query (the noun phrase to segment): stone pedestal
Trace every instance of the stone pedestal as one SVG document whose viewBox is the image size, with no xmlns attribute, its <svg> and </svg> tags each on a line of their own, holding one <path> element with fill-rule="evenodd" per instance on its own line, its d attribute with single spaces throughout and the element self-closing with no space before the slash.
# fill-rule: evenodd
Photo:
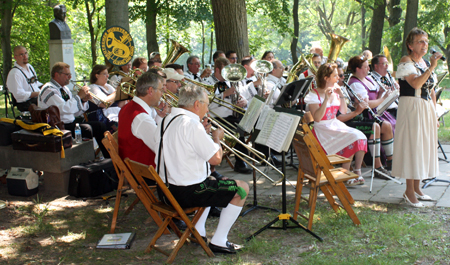
<svg viewBox="0 0 450 265">
<path fill-rule="evenodd" d="M 62 39 L 58 40 L 48 40 L 49 46 L 50 68 L 51 69 L 56 62 L 62 62 L 67 63 L 70 67 L 70 71 L 72 74 L 71 80 L 76 80 L 75 70 L 74 53 L 73 44 L 74 40 L 70 39 Z M 73 91 L 73 85 L 69 83 L 68 87 Z"/>
<path fill-rule="evenodd" d="M 53 191 L 59 194 L 67 194 L 71 167 L 78 164 L 87 162 L 95 158 L 95 154 L 92 140 L 76 144 L 75 144 L 70 148 L 65 149 L 65 158 L 61 158 L 61 153 L 41 152 L 31 151 L 13 150 L 12 145 L 6 146 L 0 146 L 0 168 L 9 169 L 12 167 L 32 168 L 34 170 L 44 171 L 44 185 L 46 191 Z"/>
</svg>

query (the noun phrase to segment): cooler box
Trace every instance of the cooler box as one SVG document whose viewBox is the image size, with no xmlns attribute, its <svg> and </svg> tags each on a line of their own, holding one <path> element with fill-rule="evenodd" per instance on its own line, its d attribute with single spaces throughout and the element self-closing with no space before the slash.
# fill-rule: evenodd
<svg viewBox="0 0 450 265">
<path fill-rule="evenodd" d="M 10 195 L 19 196 L 25 196 L 27 197 L 35 194 L 38 192 L 39 178 L 37 174 L 30 168 L 24 168 L 12 167 L 6 178 L 7 182 L 8 192 Z"/>
</svg>

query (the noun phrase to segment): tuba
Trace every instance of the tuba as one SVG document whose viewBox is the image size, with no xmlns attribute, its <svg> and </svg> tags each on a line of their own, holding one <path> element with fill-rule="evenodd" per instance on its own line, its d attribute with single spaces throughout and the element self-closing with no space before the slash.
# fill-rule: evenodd
<svg viewBox="0 0 450 265">
<path fill-rule="evenodd" d="M 329 33 L 331 37 L 331 40 L 330 49 L 327 62 L 330 63 L 334 63 L 338 57 L 343 45 L 348 42 L 350 41 L 350 40 L 344 37 L 337 35 L 333 33 Z"/>
<path fill-rule="evenodd" d="M 298 80 L 299 75 L 303 70 L 307 68 L 311 70 L 315 76 L 317 70 L 313 64 L 312 65 L 312 60 L 313 54 L 304 55 L 302 54 L 299 59 L 297 63 L 290 69 L 287 79 L 286 78 L 286 83 L 290 83 L 294 81 Z"/>
<path fill-rule="evenodd" d="M 175 63 L 174 62 L 182 55 L 187 52 L 189 52 L 189 50 L 177 42 L 171 39 L 172 44 L 167 56 L 162 64 L 163 69 L 167 64 Z"/>
</svg>

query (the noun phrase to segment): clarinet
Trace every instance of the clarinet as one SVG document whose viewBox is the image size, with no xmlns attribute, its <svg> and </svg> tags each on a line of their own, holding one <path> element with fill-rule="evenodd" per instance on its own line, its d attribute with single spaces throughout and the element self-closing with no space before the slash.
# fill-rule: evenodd
<svg viewBox="0 0 450 265">
<path fill-rule="evenodd" d="M 349 86 L 347 82 L 343 81 L 345 82 L 343 82 L 346 87 L 351 94 L 360 102 L 364 101 L 359 97 L 357 93 L 355 93 L 353 89 Z M 382 121 L 374 111 L 368 105 L 368 110 L 373 117 L 377 123 L 381 125 Z"/>
</svg>

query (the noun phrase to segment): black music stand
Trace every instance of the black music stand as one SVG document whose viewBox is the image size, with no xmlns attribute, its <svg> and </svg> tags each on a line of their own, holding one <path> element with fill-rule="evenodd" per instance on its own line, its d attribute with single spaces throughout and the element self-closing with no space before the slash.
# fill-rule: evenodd
<svg viewBox="0 0 450 265">
<path fill-rule="evenodd" d="M 0 77 L 2 78 L 3 88 L 3 93 L 5 97 L 5 117 L 8 118 L 8 103 L 12 104 L 11 105 L 11 109 L 14 117 L 15 119 L 15 115 L 14 106 L 11 96 L 12 98 L 12 95 L 10 95 L 6 82 L 6 78 L 4 78 L 2 71 L 0 67 Z"/>
<path fill-rule="evenodd" d="M 270 222 L 253 234 L 246 239 L 247 242 L 262 232 L 267 229 L 281 229 L 286 230 L 289 228 L 300 228 L 304 230 L 322 242 L 324 240 L 319 236 L 310 230 L 306 227 L 297 222 L 287 211 L 286 190 L 286 166 L 285 151 L 282 151 L 282 171 L 283 175 L 282 182 L 282 211 L 275 219 Z M 301 114 L 294 110 L 286 109 L 275 107 L 274 110 L 283 112 L 292 113 L 298 115 Z M 282 227 L 271 227 L 278 221 L 282 221 Z M 288 221 L 291 221 L 295 226 L 288 226 Z M 298 99 L 293 97 L 287 100 L 291 101 Z M 285 91 L 287 86 L 282 89 Z M 301 95 L 298 92 L 297 97 Z M 286 102 L 285 100 L 281 105 Z M 294 89 L 291 91 L 295 91 L 295 87 Z M 311 78 L 309 82 L 313 79 Z M 277 103 L 280 101 L 278 99 Z"/>
</svg>

